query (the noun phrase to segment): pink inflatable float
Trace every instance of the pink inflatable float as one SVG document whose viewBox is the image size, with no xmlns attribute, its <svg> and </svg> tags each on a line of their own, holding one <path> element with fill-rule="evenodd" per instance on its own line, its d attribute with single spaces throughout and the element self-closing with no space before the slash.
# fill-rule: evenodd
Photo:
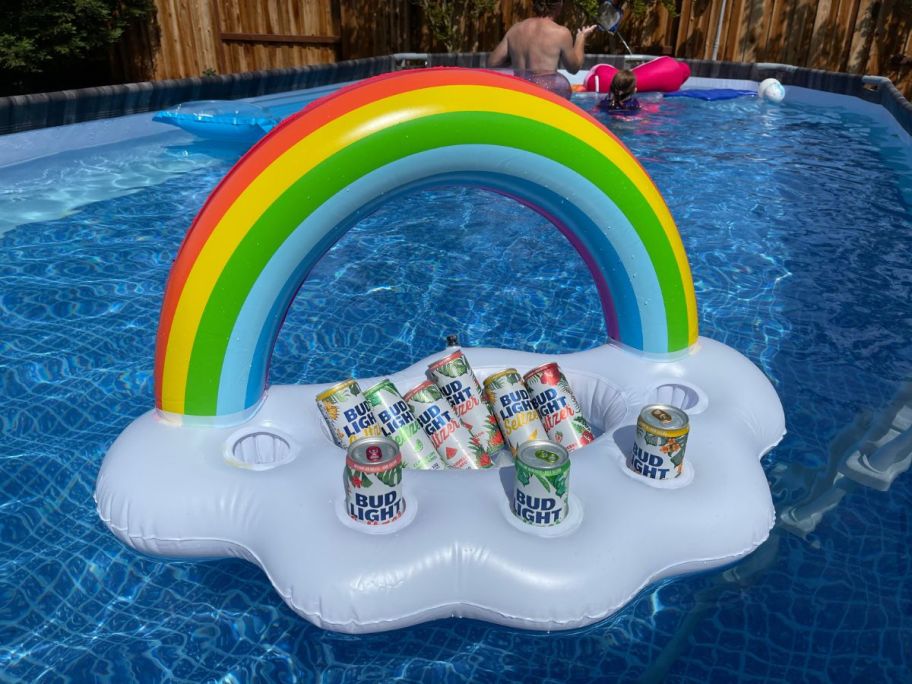
<svg viewBox="0 0 912 684">
<path fill-rule="evenodd" d="M 686 64 L 666 56 L 661 56 L 652 61 L 640 65 L 632 69 L 637 78 L 637 92 L 670 92 L 678 90 L 683 83 L 690 77 L 690 67 Z M 599 64 L 591 69 L 584 83 L 585 91 L 609 92 L 611 82 L 618 69 L 608 64 Z"/>
</svg>

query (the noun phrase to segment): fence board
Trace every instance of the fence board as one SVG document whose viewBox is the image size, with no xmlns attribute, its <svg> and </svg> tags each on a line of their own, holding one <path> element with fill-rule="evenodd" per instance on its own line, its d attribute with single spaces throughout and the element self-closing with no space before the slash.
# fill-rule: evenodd
<svg viewBox="0 0 912 684">
<path fill-rule="evenodd" d="M 815 10 L 815 14 L 811 34 L 811 40 L 809 48 L 809 59 L 811 64 L 825 64 L 827 60 L 827 50 L 832 39 L 831 33 L 832 29 L 830 21 L 830 16 L 833 10 L 833 4 L 839 0 L 818 0 Z"/>
<path fill-rule="evenodd" d="M 853 36 L 853 31 L 861 3 L 860 0 L 843 0 L 837 22 L 842 30 L 840 41 L 834 46 L 835 60 L 838 65 L 838 71 L 846 71 L 849 59 L 849 52 L 851 47 Z"/>
<path fill-rule="evenodd" d="M 889 77 L 897 84 L 898 89 L 902 83 L 909 98 L 912 79 L 910 65 L 902 66 L 903 59 L 912 58 L 909 48 L 909 40 L 912 33 L 912 11 L 902 8 L 903 0 L 884 0 L 866 68 L 866 73 L 879 74 Z"/>
<path fill-rule="evenodd" d="M 875 29 L 881 6 L 880 0 L 861 0 L 849 49 L 849 55 L 847 65 L 847 72 L 859 74 L 864 73 L 868 60 L 874 36 Z"/>
<path fill-rule="evenodd" d="M 757 27 L 753 25 L 754 0 L 728 0 L 726 9 L 722 19 L 722 28 L 717 59 L 728 61 L 744 61 L 744 55 L 752 50 L 756 42 Z"/>
</svg>

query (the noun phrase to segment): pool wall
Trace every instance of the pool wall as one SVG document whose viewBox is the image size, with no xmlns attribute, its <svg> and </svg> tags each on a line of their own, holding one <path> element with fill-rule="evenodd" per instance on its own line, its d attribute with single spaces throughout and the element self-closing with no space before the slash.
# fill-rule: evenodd
<svg viewBox="0 0 912 684">
<path fill-rule="evenodd" d="M 362 79 L 406 66 L 447 66 L 484 67 L 487 53 L 435 54 L 420 54 L 392 55 L 320 65 L 173 80 L 156 81 L 14 96 L 0 98 L 0 134 L 4 134 L 159 110 L 189 100 L 247 98 Z M 894 117 L 905 131 L 912 135 L 912 106 L 888 78 L 839 73 L 770 63 L 748 64 L 702 60 L 682 60 L 689 64 L 693 76 L 705 78 L 759 81 L 775 77 L 784 84 L 857 97 L 868 102 L 881 105 Z M 623 65 L 624 55 L 588 55 L 583 68 L 589 68 L 598 63 Z"/>
</svg>

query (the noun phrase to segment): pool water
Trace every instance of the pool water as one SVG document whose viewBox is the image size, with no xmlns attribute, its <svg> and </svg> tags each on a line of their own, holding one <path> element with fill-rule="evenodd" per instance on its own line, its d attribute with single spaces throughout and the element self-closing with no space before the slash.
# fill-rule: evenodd
<svg viewBox="0 0 912 684">
<path fill-rule="evenodd" d="M 703 333 L 747 354 L 771 379 L 784 404 L 789 434 L 763 461 L 782 521 L 760 549 L 733 567 L 649 586 L 615 617 L 571 633 L 530 633 L 468 620 L 444 620 L 391 633 L 355 637 L 321 631 L 292 614 L 258 568 L 242 561 L 178 562 L 146 558 L 122 546 L 100 523 L 91 497 L 105 450 L 130 421 L 153 405 L 152 369 L 156 324 L 169 265 L 194 214 L 242 151 L 174 135 L 1 169 L 0 224 L 0 418 L 2 425 L 0 500 L 0 681 L 41 681 L 523 681 L 912 681 L 912 553 L 912 473 L 900 474 L 884 492 L 839 475 L 838 463 L 855 450 L 884 446 L 896 461 L 908 453 L 912 413 L 912 145 L 883 120 L 849 108 L 790 102 L 778 106 L 747 98 L 712 103 L 683 99 L 649 99 L 640 115 L 606 121 L 649 171 L 674 215 L 692 264 Z M 273 383 L 316 383 L 392 372 L 441 349 L 445 335 L 456 332 L 463 343 L 554 353 L 590 348 L 606 338 L 597 295 L 585 265 L 559 233 L 528 208 L 475 189 L 443 188 L 389 202 L 353 229 L 326 255 L 299 292 L 276 345 L 271 374 Z M 594 112 L 596 99 L 582 94 L 576 103 Z"/>
</svg>

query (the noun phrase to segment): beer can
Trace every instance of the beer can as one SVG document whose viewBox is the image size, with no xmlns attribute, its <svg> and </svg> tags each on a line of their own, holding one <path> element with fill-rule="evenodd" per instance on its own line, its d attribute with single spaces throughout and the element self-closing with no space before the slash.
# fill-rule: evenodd
<svg viewBox="0 0 912 684">
<path fill-rule="evenodd" d="M 561 445 L 545 440 L 529 440 L 521 446 L 515 462 L 515 484 L 513 502 L 513 512 L 519 519 L 528 524 L 538 526 L 551 526 L 559 524 L 565 520 L 569 513 L 569 481 L 570 461 L 568 451 Z"/>
<path fill-rule="evenodd" d="M 643 476 L 658 480 L 677 478 L 683 472 L 683 462 L 689 430 L 689 418 L 683 410 L 669 405 L 656 404 L 644 407 L 638 418 L 631 462 L 633 469 Z"/>
<path fill-rule="evenodd" d="M 373 436 L 381 436 L 381 428 L 377 423 L 369 404 L 363 395 L 356 380 L 348 379 L 327 389 L 316 397 L 317 405 L 327 424 L 337 446 L 346 449 L 354 441 L 362 437 Z"/>
<path fill-rule="evenodd" d="M 444 460 L 448 467 L 466 469 L 487 468 L 493 465 L 492 460 L 479 441 L 461 421 L 436 385 L 427 379 L 407 392 L 404 398 L 413 411 L 421 427 L 425 430 L 437 452 Z"/>
<path fill-rule="evenodd" d="M 560 444 L 570 451 L 583 447 L 594 440 L 594 435 L 571 388 L 567 379 L 556 362 L 550 362 L 528 371 L 522 378 L 529 392 L 532 403 L 535 407 L 550 440 Z"/>
<path fill-rule="evenodd" d="M 390 523 L 400 518 L 405 511 L 406 503 L 402 493 L 402 465 L 400 452 L 395 442 L 386 436 L 360 438 L 348 447 L 344 477 L 347 513 L 354 520 L 369 525 L 381 525 Z"/>
<path fill-rule="evenodd" d="M 545 439 L 546 432 L 533 405 L 520 375 L 516 369 L 509 368 L 485 378 L 484 385 L 486 397 L 493 409 L 507 443 L 515 457 L 520 446 L 528 440 Z"/>
<path fill-rule="evenodd" d="M 445 466 L 424 430 L 419 424 L 411 409 L 399 393 L 394 383 L 388 379 L 384 379 L 363 392 L 384 435 L 393 439 L 398 446 L 402 457 L 403 468 L 443 470 Z"/>
<path fill-rule="evenodd" d="M 440 389 L 443 395 L 454 409 L 462 421 L 479 440 L 483 448 L 491 455 L 504 447 L 504 440 L 496 420 L 479 383 L 467 359 L 461 350 L 457 350 L 429 365 L 428 376 Z"/>
</svg>

